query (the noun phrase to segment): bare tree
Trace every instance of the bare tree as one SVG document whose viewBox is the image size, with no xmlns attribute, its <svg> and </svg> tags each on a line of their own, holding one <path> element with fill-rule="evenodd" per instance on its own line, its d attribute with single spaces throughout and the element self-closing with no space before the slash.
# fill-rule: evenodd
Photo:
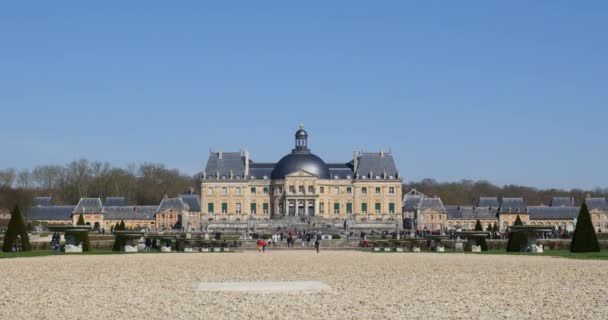
<svg viewBox="0 0 608 320">
<path fill-rule="evenodd" d="M 0 170 L 0 187 L 3 187 L 8 188 L 12 187 L 16 177 L 16 170 L 12 168 L 9 168 L 4 170 Z"/>
</svg>

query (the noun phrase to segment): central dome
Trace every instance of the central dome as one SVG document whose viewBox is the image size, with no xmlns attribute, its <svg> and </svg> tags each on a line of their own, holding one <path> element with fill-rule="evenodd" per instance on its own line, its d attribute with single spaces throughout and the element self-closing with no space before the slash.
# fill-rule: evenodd
<svg viewBox="0 0 608 320">
<path fill-rule="evenodd" d="M 301 124 L 300 129 L 295 133 L 296 144 L 296 148 L 292 150 L 292 153 L 285 156 L 277 163 L 271 174 L 271 179 L 284 179 L 288 174 L 302 170 L 315 175 L 320 179 L 330 179 L 330 175 L 328 167 L 324 161 L 319 157 L 311 153 L 307 146 L 307 141 L 308 135 Z"/>
</svg>

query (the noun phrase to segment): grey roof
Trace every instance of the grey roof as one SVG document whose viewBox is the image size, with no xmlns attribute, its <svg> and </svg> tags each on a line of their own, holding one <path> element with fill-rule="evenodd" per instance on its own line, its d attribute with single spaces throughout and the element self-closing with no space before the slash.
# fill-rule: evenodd
<svg viewBox="0 0 608 320">
<path fill-rule="evenodd" d="M 608 210 L 608 203 L 605 198 L 588 198 L 584 200 L 589 210 L 597 209 L 604 210 Z"/>
<path fill-rule="evenodd" d="M 497 219 L 496 209 L 488 207 L 462 206 L 446 206 L 446 210 L 448 210 L 448 219 L 486 219 L 484 220 L 493 219 Z"/>
<path fill-rule="evenodd" d="M 422 210 L 427 209 L 431 209 L 436 210 L 441 213 L 447 213 L 445 208 L 440 198 L 435 198 L 423 197 L 421 200 L 420 205 L 420 209 Z"/>
<path fill-rule="evenodd" d="M 267 178 L 265 179 L 270 179 L 272 172 L 273 171 L 276 164 L 274 163 L 260 163 L 250 162 L 249 178 L 253 177 L 253 179 L 264 179 L 265 176 Z"/>
<path fill-rule="evenodd" d="M 573 206 L 573 202 L 571 198 L 567 197 L 553 197 L 551 201 L 550 206 L 555 207 L 569 206 Z"/>
<path fill-rule="evenodd" d="M 456 205 L 447 205 L 443 207 L 445 207 L 447 215 L 447 219 L 460 219 L 462 218 L 462 214 L 460 210 L 460 206 Z"/>
<path fill-rule="evenodd" d="M 319 157 L 306 149 L 297 150 L 295 149 L 291 153 L 281 158 L 274 168 L 271 175 L 271 179 L 284 179 L 288 174 L 302 170 L 310 173 L 321 179 L 329 179 L 330 177 L 329 169 L 326 163 Z"/>
<path fill-rule="evenodd" d="M 229 179 L 231 176 L 235 178 L 243 178 L 245 170 L 245 157 L 239 152 L 217 152 L 210 154 L 205 169 L 205 173 L 207 177 L 216 178 L 216 177 Z"/>
<path fill-rule="evenodd" d="M 196 212 L 200 212 L 201 208 L 200 195 L 196 194 L 180 194 L 179 198 L 181 198 L 188 206 L 190 210 L 191 211 Z"/>
<path fill-rule="evenodd" d="M 102 211 L 102 203 L 100 198 L 81 198 L 73 212 L 74 213 L 78 214 L 83 213 L 101 213 Z"/>
<path fill-rule="evenodd" d="M 51 206 L 53 205 L 52 198 L 53 197 L 34 197 L 32 201 L 32 206 Z"/>
<path fill-rule="evenodd" d="M 580 208 L 573 206 L 558 206 L 560 207 L 552 206 L 528 206 L 530 220 L 558 219 L 566 219 L 570 220 L 578 217 L 579 212 Z"/>
<path fill-rule="evenodd" d="M 327 165 L 329 169 L 331 179 L 335 179 L 335 177 L 338 177 L 338 179 L 354 179 L 354 173 L 352 167 L 352 161 L 348 163 L 328 163 Z"/>
<path fill-rule="evenodd" d="M 189 208 L 185 202 L 180 198 L 169 198 L 167 199 L 163 199 L 160 204 L 156 212 L 159 212 L 168 210 L 172 210 L 177 212 L 181 212 L 183 210 L 188 210 Z"/>
<path fill-rule="evenodd" d="M 398 171 L 391 153 L 361 153 L 358 157 L 358 162 L 357 173 L 358 177 L 362 177 L 375 178 L 376 176 L 388 178 L 392 176 L 394 179 L 398 179 Z"/>
<path fill-rule="evenodd" d="M 29 220 L 71 220 L 72 214 L 76 206 L 35 206 L 26 211 L 26 215 Z"/>
<path fill-rule="evenodd" d="M 420 203 L 422 199 L 425 195 L 421 193 L 414 189 L 413 189 L 408 192 L 409 193 L 404 194 L 403 199 L 402 205 L 404 211 L 412 211 L 415 209 L 420 207 Z"/>
<path fill-rule="evenodd" d="M 104 218 L 106 220 L 150 220 L 154 219 L 154 215 L 158 207 L 156 206 L 107 206 L 103 208 Z"/>
<path fill-rule="evenodd" d="M 499 202 L 497 197 L 480 197 L 480 198 L 477 205 L 479 207 L 487 207 L 498 208 L 499 206 Z"/>
<path fill-rule="evenodd" d="M 126 206 L 126 199 L 123 197 L 107 197 L 103 205 L 106 206 Z"/>
<path fill-rule="evenodd" d="M 518 213 L 522 213 L 526 212 L 526 205 L 522 197 L 511 198 L 505 197 L 504 197 L 501 202 L 500 207 L 500 212 Z"/>
</svg>

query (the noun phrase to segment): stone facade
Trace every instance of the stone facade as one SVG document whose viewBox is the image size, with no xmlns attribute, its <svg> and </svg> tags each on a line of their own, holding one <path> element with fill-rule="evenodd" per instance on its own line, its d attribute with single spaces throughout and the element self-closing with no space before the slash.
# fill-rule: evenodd
<svg viewBox="0 0 608 320">
<path fill-rule="evenodd" d="M 297 219 L 320 218 L 327 220 L 381 221 L 402 219 L 399 204 L 401 197 L 402 180 L 396 168 L 391 154 L 382 151 L 377 153 L 367 153 L 355 152 L 351 162 L 339 164 L 326 164 L 319 158 L 310 153 L 307 147 L 307 133 L 301 128 L 296 135 L 296 147 L 292 153 L 277 163 L 267 163 L 257 164 L 250 160 L 248 151 L 242 152 L 211 152 L 201 183 L 201 215 L 203 221 L 222 221 L 226 222 L 260 220 L 273 220 L 293 217 Z"/>
</svg>

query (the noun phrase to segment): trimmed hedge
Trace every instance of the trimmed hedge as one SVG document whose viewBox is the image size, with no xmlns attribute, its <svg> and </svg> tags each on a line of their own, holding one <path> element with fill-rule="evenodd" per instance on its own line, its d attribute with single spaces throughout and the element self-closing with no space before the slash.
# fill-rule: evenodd
<svg viewBox="0 0 608 320">
<path fill-rule="evenodd" d="M 587 206 L 584 202 L 578 216 L 576 227 L 572 241 L 570 252 L 599 252 L 600 250 L 599 245 Z"/>
<path fill-rule="evenodd" d="M 21 248 L 22 251 L 31 251 L 32 249 L 29 239 L 29 236 L 27 232 L 25 222 L 22 216 L 18 207 L 15 207 L 11 213 L 11 217 L 3 240 L 2 251 L 7 252 L 11 252 L 12 247 L 17 244 L 17 237 L 20 236 Z"/>
</svg>

